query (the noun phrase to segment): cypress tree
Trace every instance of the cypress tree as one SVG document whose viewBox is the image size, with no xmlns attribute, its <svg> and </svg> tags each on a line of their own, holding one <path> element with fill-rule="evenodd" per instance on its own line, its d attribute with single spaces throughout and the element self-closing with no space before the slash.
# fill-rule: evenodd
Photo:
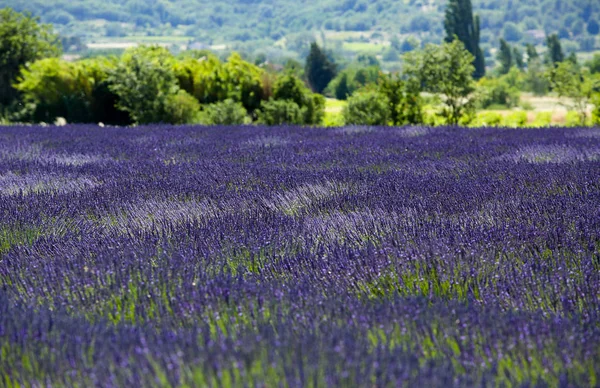
<svg viewBox="0 0 600 388">
<path fill-rule="evenodd" d="M 518 69 L 523 70 L 525 66 L 523 56 L 523 52 L 517 47 L 513 47 L 513 51 L 512 56 L 513 56 L 513 60 Z"/>
<path fill-rule="evenodd" d="M 315 41 L 311 45 L 310 52 L 306 60 L 305 69 L 305 74 L 309 84 L 313 91 L 317 93 L 322 93 L 329 83 L 336 75 L 336 65 L 328 59 L 326 55 L 321 49 Z"/>
<path fill-rule="evenodd" d="M 345 100 L 348 98 L 349 92 L 348 77 L 346 73 L 343 73 L 340 80 L 335 89 L 335 95 L 338 100 Z"/>
<path fill-rule="evenodd" d="M 480 37 L 480 21 L 478 15 L 473 15 L 471 0 L 449 0 L 446 10 L 444 25 L 446 32 L 445 42 L 451 42 L 456 38 L 462 42 L 466 48 L 475 58 L 473 63 L 475 70 L 473 75 L 475 79 L 482 78 L 485 74 L 485 61 L 483 53 L 479 45 Z"/>
<path fill-rule="evenodd" d="M 565 56 L 561 45 L 560 40 L 557 34 L 553 34 L 546 37 L 546 42 L 548 50 L 547 53 L 546 62 L 549 64 L 555 65 L 565 60 Z"/>
<path fill-rule="evenodd" d="M 500 64 L 500 74 L 507 74 L 510 70 L 513 65 L 513 53 L 510 46 L 504 39 L 500 39 L 500 47 L 497 55 L 497 59 Z"/>
<path fill-rule="evenodd" d="M 533 44 L 529 43 L 526 44 L 527 62 L 528 66 L 535 60 L 539 59 L 539 55 L 536 48 Z"/>
</svg>

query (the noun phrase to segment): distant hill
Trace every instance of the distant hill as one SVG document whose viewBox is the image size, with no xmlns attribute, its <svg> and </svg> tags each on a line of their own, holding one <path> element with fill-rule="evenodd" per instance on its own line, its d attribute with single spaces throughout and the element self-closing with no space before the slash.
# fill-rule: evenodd
<svg viewBox="0 0 600 388">
<path fill-rule="evenodd" d="M 443 17 L 446 1 L 432 0 L 312 0 L 232 0 L 227 2 L 213 0 L 0 0 L 0 7 L 11 7 L 19 11 L 29 11 L 41 17 L 42 21 L 54 24 L 56 29 L 64 36 L 78 36 L 103 48 L 124 47 L 132 41 L 141 41 L 186 46 L 195 41 L 195 47 L 225 47 L 252 52 L 262 52 L 269 57 L 303 55 L 308 42 L 314 39 L 341 53 L 371 53 L 391 61 L 399 54 L 423 43 L 440 41 L 443 35 Z M 499 37 L 503 37 L 512 43 L 542 43 L 546 33 L 557 32 L 561 38 L 566 51 L 591 51 L 599 46 L 600 0 L 473 0 L 475 11 L 481 15 L 482 44 L 489 58 L 493 47 L 497 46 Z"/>
</svg>

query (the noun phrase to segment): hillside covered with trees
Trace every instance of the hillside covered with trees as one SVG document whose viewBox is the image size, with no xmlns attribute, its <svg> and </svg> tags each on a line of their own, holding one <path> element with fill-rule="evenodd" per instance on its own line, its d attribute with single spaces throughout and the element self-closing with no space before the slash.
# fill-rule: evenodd
<svg viewBox="0 0 600 388">
<path fill-rule="evenodd" d="M 204 45 L 208 47 L 225 46 L 233 50 L 252 52 L 262 51 L 270 58 L 307 55 L 310 43 L 314 40 L 339 52 L 369 50 L 382 55 L 385 60 L 394 60 L 398 55 L 430 42 L 439 43 L 444 37 L 444 11 L 448 1 L 432 0 L 344 0 L 301 1 L 279 0 L 236 0 L 229 2 L 210 0 L 32 0 L 24 2 L 17 0 L 0 0 L 0 7 L 10 7 L 18 11 L 28 11 L 41 18 L 43 22 L 52 23 L 62 36 L 77 36 L 88 42 L 105 38 L 116 40 L 132 37 L 164 37 L 166 42 Z M 542 44 L 546 35 L 557 33 L 566 51 L 592 51 L 598 47 L 600 2 L 589 0 L 480 0 L 473 3 L 474 12 L 480 16 L 482 49 L 487 58 L 494 58 L 491 52 L 497 46 L 499 36 L 512 44 Z"/>
<path fill-rule="evenodd" d="M 384 72 L 375 56 L 360 56 L 348 66 L 341 66 L 316 42 L 312 42 L 304 64 L 290 59 L 284 66 L 253 62 L 234 52 L 224 60 L 210 50 L 187 50 L 178 54 L 158 45 L 131 47 L 120 56 L 113 55 L 79 59 L 61 57 L 61 43 L 50 24 L 38 24 L 40 18 L 17 12 L 8 8 L 0 10 L 0 121 L 5 122 L 56 122 L 60 119 L 72 123 L 100 122 L 115 125 L 156 123 L 189 124 L 283 124 L 339 126 L 346 124 L 370 125 L 441 124 L 522 126 L 529 123 L 536 126 L 551 125 L 551 116 L 536 117 L 533 122 L 525 111 L 515 111 L 505 119 L 497 113 L 484 111 L 518 108 L 533 110 L 519 95 L 523 91 L 538 96 L 554 93 L 573 119 L 565 118 L 564 123 L 600 124 L 600 54 L 581 64 L 574 53 L 566 55 L 558 34 L 546 35 L 544 52 L 539 53 L 534 45 L 528 44 L 525 51 L 501 38 L 495 67 L 487 68 L 480 45 L 480 16 L 473 14 L 471 0 L 450 0 L 444 14 L 444 44 L 430 44 L 403 55 L 403 66 L 400 72 Z M 345 102 L 340 117 L 326 116 L 327 102 L 324 96 Z"/>
</svg>

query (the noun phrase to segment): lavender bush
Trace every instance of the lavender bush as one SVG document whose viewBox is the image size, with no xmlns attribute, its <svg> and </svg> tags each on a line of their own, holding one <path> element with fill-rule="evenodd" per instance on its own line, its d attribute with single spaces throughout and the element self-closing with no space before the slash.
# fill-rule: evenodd
<svg viewBox="0 0 600 388">
<path fill-rule="evenodd" d="M 558 129 L 358 128 L 333 129 L 238 127 L 175 127 L 101 128 L 89 126 L 0 128 L 0 386 L 115 386 L 316 387 L 327 386 L 600 386 L 600 129 Z"/>
</svg>

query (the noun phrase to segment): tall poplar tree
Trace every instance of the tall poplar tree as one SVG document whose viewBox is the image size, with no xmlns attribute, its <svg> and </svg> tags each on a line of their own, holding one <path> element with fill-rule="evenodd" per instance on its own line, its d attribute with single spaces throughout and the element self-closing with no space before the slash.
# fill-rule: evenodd
<svg viewBox="0 0 600 388">
<path fill-rule="evenodd" d="M 480 38 L 480 21 L 478 15 L 473 15 L 471 0 L 449 0 L 446 10 L 444 24 L 446 32 L 445 42 L 452 42 L 456 37 L 462 42 L 467 50 L 473 55 L 474 59 L 473 64 L 475 68 L 473 76 L 476 79 L 482 78 L 485 74 L 485 61 L 484 56 L 479 44 Z"/>
</svg>

